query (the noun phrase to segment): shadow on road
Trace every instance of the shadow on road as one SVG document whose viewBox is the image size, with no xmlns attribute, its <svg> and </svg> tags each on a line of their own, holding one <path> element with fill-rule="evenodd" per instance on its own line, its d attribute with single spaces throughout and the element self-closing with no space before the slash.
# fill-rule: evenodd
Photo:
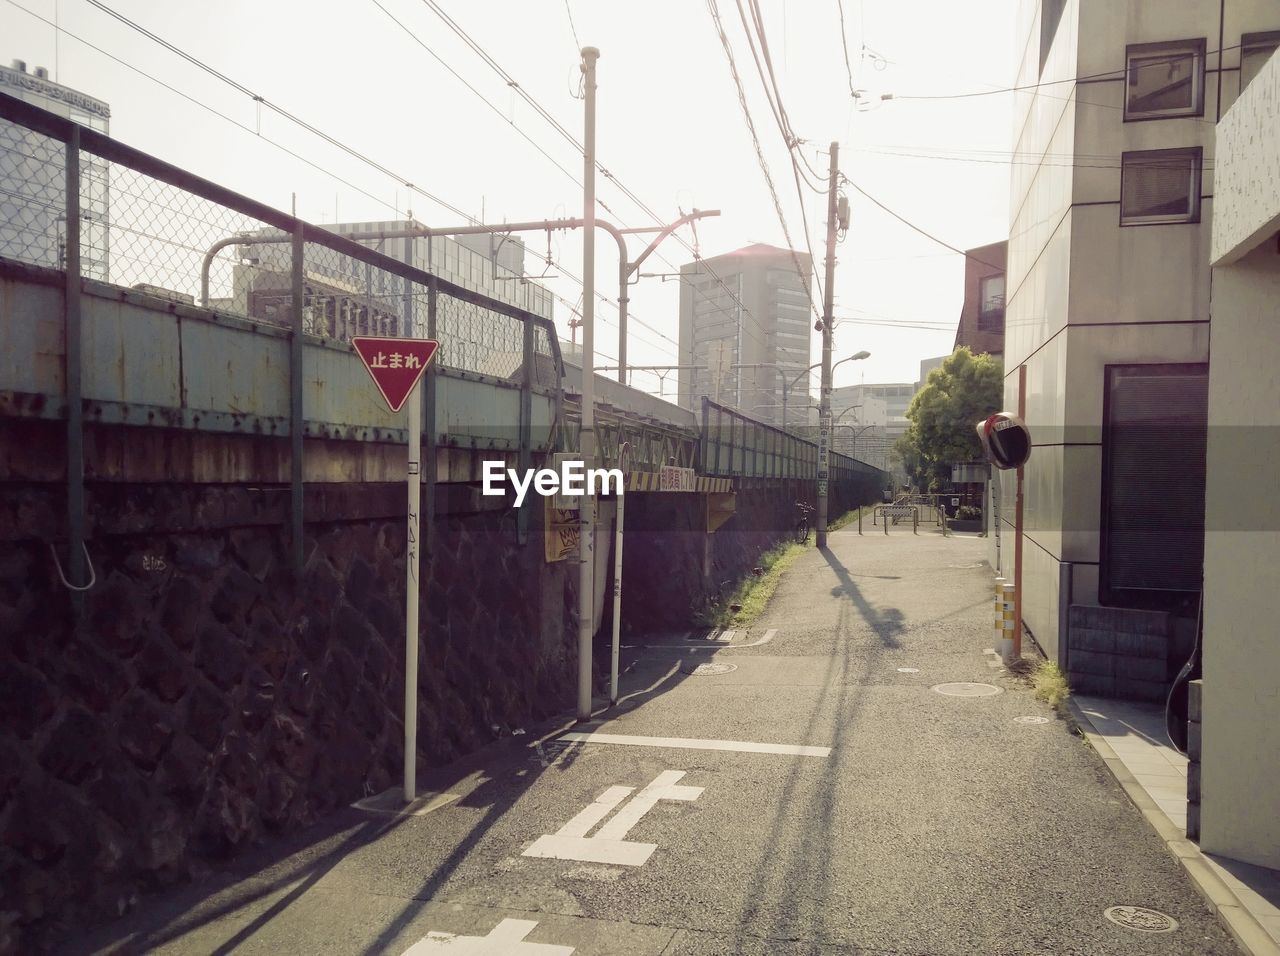
<svg viewBox="0 0 1280 956">
<path fill-rule="evenodd" d="M 896 636 L 904 631 L 902 611 L 898 608 L 876 609 L 866 601 L 849 571 L 831 551 L 823 549 L 820 553 L 841 583 L 829 591 L 834 597 L 846 597 L 859 612 L 863 620 L 874 632 L 885 647 L 896 648 L 900 646 Z"/>
</svg>

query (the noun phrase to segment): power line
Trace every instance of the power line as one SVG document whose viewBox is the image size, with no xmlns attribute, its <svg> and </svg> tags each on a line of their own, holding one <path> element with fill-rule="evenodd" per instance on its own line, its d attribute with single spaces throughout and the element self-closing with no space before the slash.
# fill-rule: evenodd
<svg viewBox="0 0 1280 956">
<path fill-rule="evenodd" d="M 183 92 L 155 76 L 99 47 L 67 29 L 11 0 L 4 1 L 51 27 L 59 34 L 64 35 L 91 49 L 200 108 L 263 141 L 341 184 L 392 211 L 398 216 L 403 214 L 396 206 L 345 179 L 311 159 L 296 152 L 231 117 Z"/>
<path fill-rule="evenodd" d="M 843 7 L 843 0 L 836 0 L 839 17 L 841 33 L 841 45 L 848 79 L 850 94 L 856 97 L 856 92 L 852 69 L 848 49 L 847 36 L 845 22 L 845 15 Z"/>
<path fill-rule="evenodd" d="M 893 210 L 877 199 L 851 180 L 842 175 L 842 181 L 882 210 L 920 234 L 941 245 L 961 255 L 1001 272 L 1005 271 L 1003 267 L 987 262 L 958 248 L 930 233 Z"/>
<path fill-rule="evenodd" d="M 794 153 L 798 146 L 798 140 L 790 125 L 773 68 L 762 21 L 756 0 L 749 0 L 756 34 L 760 45 L 760 55 L 757 55 L 756 45 L 752 35 L 752 24 L 748 22 L 741 0 L 735 0 L 756 68 L 775 119 L 788 150 L 788 160 L 792 168 L 802 219 L 804 241 L 810 257 L 811 269 L 816 265 L 816 258 L 813 253 L 805 207 L 805 198 L 801 184 L 801 170 Z M 803 282 L 804 276 L 798 258 L 792 249 L 792 258 L 798 275 Z M 806 293 L 816 319 L 819 312 L 807 287 Z M 826 190 L 816 186 L 806 180 L 806 184 L 820 194 L 825 195 Z M 820 298 L 822 297 L 822 284 L 814 275 Z M 764 61 L 763 70 L 761 64 L 761 55 Z"/>
<path fill-rule="evenodd" d="M 726 55 L 744 118 L 749 130 L 754 146 L 758 164 L 765 178 L 786 241 L 794 256 L 794 245 L 778 193 L 762 149 L 758 134 L 746 100 L 745 90 L 736 66 L 730 43 L 719 14 L 716 0 L 705 0 Z M 810 293 L 810 302 L 812 307 L 812 298 Z"/>
<path fill-rule="evenodd" d="M 580 153 L 584 152 L 582 143 L 571 133 L 540 103 L 473 38 L 432 0 L 421 0 L 430 9 L 511 88 L 523 99 Z M 663 219 L 602 164 L 597 158 L 594 164 L 602 176 L 613 183 L 620 191 L 657 224 L 664 225 Z M 720 285 L 755 322 L 750 311 L 737 295 L 731 290 L 713 269 L 708 270 Z M 695 249 L 679 234 L 673 233 L 673 238 L 700 259 Z M 597 196 L 597 204 L 616 217 L 624 228 L 630 227 Z M 676 268 L 660 251 L 656 256 L 672 268 Z M 757 336 L 756 341 L 764 345 Z M 603 295 L 596 293 L 603 300 Z"/>
<path fill-rule="evenodd" d="M 402 176 L 290 112 L 276 105 L 247 87 L 109 7 L 100 0 L 86 0 L 93 6 L 158 44 L 192 65 L 249 97 L 256 102 L 352 157 L 375 168 L 386 176 L 395 180 L 409 190 L 471 222 L 476 221 L 461 210 L 442 199 L 416 186 L 406 177 Z"/>
</svg>

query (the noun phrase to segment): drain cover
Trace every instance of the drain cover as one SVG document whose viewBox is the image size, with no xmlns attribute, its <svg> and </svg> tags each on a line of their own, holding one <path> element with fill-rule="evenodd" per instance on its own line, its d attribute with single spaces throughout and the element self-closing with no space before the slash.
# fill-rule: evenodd
<svg viewBox="0 0 1280 956">
<path fill-rule="evenodd" d="M 1033 715 L 1031 716 L 1021 716 L 1014 718 L 1014 721 L 1021 724 L 1044 724 L 1049 723 L 1049 718 L 1044 716 Z"/>
<path fill-rule="evenodd" d="M 1112 922 L 1124 928 L 1147 933 L 1167 933 L 1177 929 L 1179 925 L 1175 919 L 1161 912 L 1142 907 L 1124 905 L 1107 908 L 1104 912 L 1105 917 Z"/>
<path fill-rule="evenodd" d="M 981 697 L 992 696 L 1002 693 L 1001 689 L 992 685 L 982 683 L 962 682 L 953 682 L 935 685 L 932 690 L 942 695 L 964 697 Z"/>
<path fill-rule="evenodd" d="M 911 667 L 900 667 L 896 670 L 901 673 L 918 673 L 920 669 Z"/>
<path fill-rule="evenodd" d="M 709 676 L 726 674 L 736 670 L 736 665 L 727 663 L 711 662 L 698 664 L 696 666 L 684 668 L 685 673 L 695 676 Z"/>
</svg>

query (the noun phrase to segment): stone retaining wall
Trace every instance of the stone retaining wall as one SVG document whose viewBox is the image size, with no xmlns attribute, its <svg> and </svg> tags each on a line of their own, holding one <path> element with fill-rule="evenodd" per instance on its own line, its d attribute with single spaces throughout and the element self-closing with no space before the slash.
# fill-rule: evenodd
<svg viewBox="0 0 1280 956">
<path fill-rule="evenodd" d="M 90 551 L 99 582 L 85 597 L 83 627 L 71 627 L 70 596 L 58 581 L 46 541 L 57 540 L 63 502 L 50 486 L 6 484 L 0 497 L 0 852 L 0 951 L 35 951 L 77 926 L 127 911 L 142 893 L 199 872 L 271 833 L 305 827 L 335 808 L 396 783 L 402 766 L 405 548 L 403 485 L 359 485 L 309 489 L 305 574 L 295 584 L 284 555 L 286 488 L 89 485 Z M 525 546 L 517 544 L 514 516 L 510 511 L 439 515 L 423 574 L 419 754 L 422 764 L 443 764 L 508 730 L 556 713 L 573 701 L 575 590 L 568 565 L 545 565 L 536 523 Z"/>
</svg>

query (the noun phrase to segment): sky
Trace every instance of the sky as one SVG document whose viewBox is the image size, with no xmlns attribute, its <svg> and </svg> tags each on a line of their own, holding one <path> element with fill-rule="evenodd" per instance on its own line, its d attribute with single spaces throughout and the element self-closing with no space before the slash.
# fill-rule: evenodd
<svg viewBox="0 0 1280 956">
<path fill-rule="evenodd" d="M 787 146 L 765 98 L 736 0 L 466 0 L 218 0 L 101 0 L 105 5 L 245 88 L 237 90 L 86 0 L 0 0 L 0 57 L 48 67 L 52 79 L 109 102 L 113 137 L 268 204 L 318 223 L 413 217 L 436 228 L 464 224 L 456 213 L 409 189 L 407 182 L 480 221 L 495 222 L 582 216 L 583 155 L 490 66 L 496 64 L 571 135 L 582 140 L 585 104 L 578 98 L 580 47 L 597 46 L 597 157 L 611 176 L 596 178 L 602 216 L 623 227 L 652 226 L 656 221 L 618 188 L 623 184 L 665 223 L 695 208 L 722 212 L 679 234 L 707 258 L 756 242 L 787 245 L 712 11 L 718 12 L 794 248 L 823 256 L 827 198 L 794 180 Z M 835 385 L 916 381 L 920 359 L 950 353 L 962 300 L 963 257 L 948 248 L 971 249 L 1007 237 L 1012 97 L 1008 94 L 929 99 L 1007 87 L 1013 74 L 1013 0 L 802 0 L 758 0 L 781 99 L 808 166 L 825 175 L 829 142 L 838 141 L 840 172 L 923 234 L 850 189 L 851 228 L 837 248 L 835 356 L 868 349 L 872 357 L 837 368 Z M 679 283 L 654 274 L 632 286 L 628 362 L 639 365 L 677 363 Z M 546 234 L 527 234 L 529 273 L 550 272 L 561 336 L 582 292 L 583 234 L 553 233 L 549 251 L 558 265 L 545 270 Z M 596 364 L 617 361 L 616 306 L 597 303 Z M 607 236 L 596 238 L 596 289 L 616 302 L 616 245 Z M 694 255 L 673 236 L 644 264 L 643 273 L 674 272 Z M 390 175 L 342 151 L 253 100 L 256 94 L 381 165 Z M 632 384 L 657 393 L 657 376 L 635 371 Z M 448 26 L 432 6 L 449 16 L 475 47 Z M 820 359 L 819 335 L 810 343 L 814 362 Z M 647 240 L 632 236 L 633 257 Z"/>
</svg>

